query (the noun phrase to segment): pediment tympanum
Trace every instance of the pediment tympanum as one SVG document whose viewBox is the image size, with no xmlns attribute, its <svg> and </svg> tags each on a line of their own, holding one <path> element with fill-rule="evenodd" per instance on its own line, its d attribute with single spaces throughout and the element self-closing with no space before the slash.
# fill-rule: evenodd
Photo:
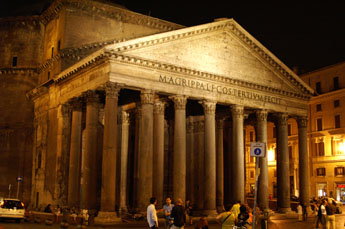
<svg viewBox="0 0 345 229">
<path fill-rule="evenodd" d="M 146 37 L 108 46 L 107 49 L 111 49 L 115 52 L 144 59 L 212 74 L 228 78 L 266 86 L 285 91 L 302 94 L 308 94 L 311 92 L 310 88 L 306 85 L 288 68 L 233 20 L 229 19 L 204 25 L 187 28 L 165 33 Z"/>
</svg>

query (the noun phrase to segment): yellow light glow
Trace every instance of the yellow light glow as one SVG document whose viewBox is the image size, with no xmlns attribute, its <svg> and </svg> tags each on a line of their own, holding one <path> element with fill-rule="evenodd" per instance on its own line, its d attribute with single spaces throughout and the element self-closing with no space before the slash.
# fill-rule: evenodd
<svg viewBox="0 0 345 229">
<path fill-rule="evenodd" d="M 339 145 L 339 151 L 343 153 L 344 155 L 345 153 L 345 146 L 344 142 L 340 142 Z"/>
<path fill-rule="evenodd" d="M 269 149 L 268 152 L 268 161 L 270 162 L 275 160 L 275 154 L 273 149 Z"/>
</svg>

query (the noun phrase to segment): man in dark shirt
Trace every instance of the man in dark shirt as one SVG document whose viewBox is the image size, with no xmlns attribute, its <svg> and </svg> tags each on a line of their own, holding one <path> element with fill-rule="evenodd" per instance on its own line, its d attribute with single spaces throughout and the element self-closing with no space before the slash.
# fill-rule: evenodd
<svg viewBox="0 0 345 229">
<path fill-rule="evenodd" d="M 173 224 L 172 229 L 183 229 L 186 221 L 185 209 L 184 208 L 182 205 L 182 199 L 179 198 L 176 203 L 176 204 L 173 208 L 171 214 L 171 218 L 173 218 Z"/>
<path fill-rule="evenodd" d="M 326 223 L 326 227 L 331 229 L 335 229 L 335 215 L 334 215 L 336 211 L 335 203 L 336 205 L 336 203 L 330 199 L 329 200 L 329 204 L 326 205 L 327 218 Z"/>
</svg>

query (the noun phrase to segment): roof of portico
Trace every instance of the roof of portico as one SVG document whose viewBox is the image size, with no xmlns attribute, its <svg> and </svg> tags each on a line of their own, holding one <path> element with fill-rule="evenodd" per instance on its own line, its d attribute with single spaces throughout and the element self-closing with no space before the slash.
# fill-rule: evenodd
<svg viewBox="0 0 345 229">
<path fill-rule="evenodd" d="M 307 109 L 306 105 L 314 91 L 306 84 L 291 70 L 246 31 L 233 19 L 224 20 L 144 37 L 108 45 L 86 57 L 62 72 L 53 79 L 55 84 L 61 85 L 69 79 L 73 79 L 75 75 L 83 74 L 94 67 L 110 60 L 110 64 L 129 67 L 134 71 L 146 69 L 154 74 L 158 72 L 165 72 L 172 75 L 177 74 L 203 81 L 220 83 L 232 87 L 243 88 L 250 91 L 260 91 L 264 94 L 287 99 L 282 106 L 296 107 L 299 111 Z M 46 93 L 46 90 L 41 90 L 37 87 L 28 95 L 37 98 L 42 93 Z M 246 67 L 242 68 L 242 63 L 245 63 Z M 111 69 L 117 71 L 118 67 Z M 306 112 L 297 112 L 301 114 Z"/>
</svg>

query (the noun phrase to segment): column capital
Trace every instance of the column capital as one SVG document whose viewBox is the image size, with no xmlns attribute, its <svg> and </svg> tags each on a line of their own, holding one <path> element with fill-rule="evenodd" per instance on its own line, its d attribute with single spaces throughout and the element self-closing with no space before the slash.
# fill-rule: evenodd
<svg viewBox="0 0 345 229">
<path fill-rule="evenodd" d="M 82 98 L 78 97 L 73 97 L 73 98 L 69 100 L 69 104 L 70 104 L 72 110 L 81 110 L 82 108 L 83 102 Z"/>
<path fill-rule="evenodd" d="M 156 99 L 154 102 L 154 114 L 163 114 L 164 116 L 165 106 L 167 105 L 166 102 L 164 102 L 160 100 Z"/>
<path fill-rule="evenodd" d="M 140 95 L 141 99 L 141 104 L 154 104 L 154 92 L 151 90 L 142 90 Z"/>
<path fill-rule="evenodd" d="M 244 106 L 240 105 L 235 105 L 237 104 L 233 105 L 230 106 L 233 118 L 234 117 L 240 118 L 242 117 L 243 119 L 244 115 Z"/>
<path fill-rule="evenodd" d="M 130 117 L 129 113 L 125 111 L 122 111 L 121 114 L 121 120 L 123 125 L 129 125 Z"/>
<path fill-rule="evenodd" d="M 117 83 L 109 82 L 108 82 L 103 86 L 105 87 L 105 91 L 106 97 L 113 98 L 117 99 L 118 98 L 118 94 L 121 88 L 120 87 Z"/>
<path fill-rule="evenodd" d="M 282 125 L 288 125 L 288 121 L 289 117 L 287 113 L 277 113 L 276 115 L 278 123 Z"/>
<path fill-rule="evenodd" d="M 169 96 L 169 99 L 173 100 L 174 104 L 175 111 L 176 110 L 185 110 L 186 105 L 187 101 L 187 96 L 183 95 L 177 95 L 173 96 Z"/>
<path fill-rule="evenodd" d="M 93 90 L 89 90 L 85 92 L 82 93 L 84 94 L 82 94 L 88 104 L 93 103 L 99 103 L 99 95 Z"/>
<path fill-rule="evenodd" d="M 297 119 L 298 127 L 301 128 L 306 128 L 308 123 L 308 117 L 306 116 L 298 116 Z"/>
<path fill-rule="evenodd" d="M 266 110 L 257 110 L 256 113 L 256 117 L 258 121 L 267 121 L 268 111 Z"/>
<path fill-rule="evenodd" d="M 198 103 L 202 105 L 204 109 L 204 113 L 207 114 L 215 114 L 216 110 L 216 102 L 212 101 L 209 101 L 205 100 L 203 101 L 198 101 L 200 102 Z"/>
<path fill-rule="evenodd" d="M 223 129 L 224 127 L 224 119 L 220 119 L 216 120 L 217 129 Z"/>
</svg>

